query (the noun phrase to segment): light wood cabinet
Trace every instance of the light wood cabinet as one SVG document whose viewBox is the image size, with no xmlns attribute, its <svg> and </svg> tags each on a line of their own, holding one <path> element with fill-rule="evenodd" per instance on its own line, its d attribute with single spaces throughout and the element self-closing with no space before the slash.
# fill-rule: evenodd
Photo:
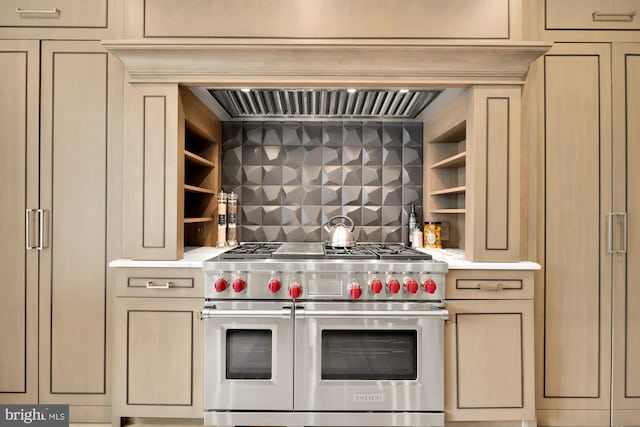
<svg viewBox="0 0 640 427">
<path fill-rule="evenodd" d="M 425 177 L 425 220 L 443 222 L 449 224 L 449 238 L 445 245 L 464 248 L 466 258 L 473 261 L 502 261 L 507 262 L 520 260 L 520 177 L 522 172 L 520 167 L 521 87 L 487 87 L 468 88 L 438 111 L 427 118 L 424 123 Z"/>
<path fill-rule="evenodd" d="M 123 418 L 136 417 L 203 418 L 203 326 L 199 316 L 202 309 L 201 269 L 154 269 L 141 269 L 118 269 L 117 290 L 114 306 L 114 374 L 113 415 L 114 423 L 119 424 Z M 189 298 L 176 298 L 177 288 L 145 288 L 136 293 L 137 297 L 128 296 L 131 283 L 135 283 L 141 278 L 154 283 L 163 283 L 168 280 L 174 283 L 200 283 L 200 289 L 193 288 L 181 293 Z"/>
<path fill-rule="evenodd" d="M 445 416 L 447 421 L 527 421 L 535 419 L 535 411 L 533 305 L 533 271 L 519 271 L 453 270 L 447 274 L 447 308 L 450 313 L 450 318 L 445 327 Z M 449 289 L 459 289 L 458 293 L 451 294 Z"/>
<path fill-rule="evenodd" d="M 485 0 L 481 4 L 473 0 L 397 0 L 393 2 L 374 0 L 325 0 L 321 2 L 292 0 L 279 0 L 267 2 L 252 0 L 219 0 L 203 2 L 196 0 L 156 0 L 147 2 L 131 1 L 129 14 L 134 17 L 135 31 L 131 31 L 132 38 L 153 37 L 247 37 L 324 38 L 398 38 L 519 39 L 521 9 L 520 2 L 509 0 Z"/>
<path fill-rule="evenodd" d="M 633 166 L 638 154 L 635 148 L 639 137 L 633 117 L 638 115 L 638 45 L 613 45 L 613 69 L 611 44 L 580 44 L 557 44 L 543 60 L 544 101 L 541 105 L 543 129 L 539 170 L 544 171 L 538 205 L 543 208 L 538 222 L 539 261 L 544 267 L 538 278 L 541 285 L 536 291 L 537 357 L 538 386 L 537 399 L 539 423 L 543 425 L 574 425 L 609 426 L 613 412 L 613 425 L 638 425 L 640 421 L 640 399 L 636 385 L 640 382 L 637 315 L 638 295 L 634 290 L 637 277 L 633 262 L 639 238 L 633 219 L 639 206 L 633 187 L 637 181 Z"/>
<path fill-rule="evenodd" d="M 124 221 L 125 235 L 124 256 L 136 259 L 178 259 L 182 257 L 185 245 L 213 245 L 217 237 L 215 196 L 221 189 L 221 123 L 188 89 L 173 84 L 165 85 L 146 84 L 136 85 L 127 85 L 125 111 L 126 120 L 124 209 L 125 215 Z"/>
<path fill-rule="evenodd" d="M 2 129 L 10 134 L 6 140 L 7 159 L 16 162 L 6 169 L 9 174 L 3 182 L 15 201 L 1 211 L 7 216 L 5 226 L 14 228 L 23 235 L 21 242 L 13 231 L 6 231 L 13 241 L 2 248 L 8 261 L 16 263 L 3 269 L 11 279 L 2 283 L 3 294 L 10 296 L 3 324 L 7 332 L 3 332 L 2 357 L 11 358 L 3 362 L 1 382 L 6 391 L 23 391 L 33 403 L 71 404 L 70 416 L 72 421 L 109 421 L 109 402 L 107 329 L 108 259 L 118 250 L 108 237 L 117 224 L 118 210 L 111 211 L 109 187 L 119 179 L 109 174 L 110 157 L 117 150 L 109 144 L 117 139 L 117 120 L 109 122 L 119 100 L 117 93 L 119 68 L 97 42 L 60 42 L 44 41 L 38 53 L 38 43 L 16 42 L 15 54 L 3 56 L 13 62 L 2 67 L 2 81 L 7 83 L 17 97 L 5 98 L 13 104 L 3 106 L 1 117 L 10 119 Z M 16 345 L 6 345 L 5 337 L 16 341 Z M 35 68 L 25 68 L 27 57 Z M 12 401 L 14 393 L 0 397 Z M 25 338 L 13 336 L 16 328 Z M 34 380 L 36 374 L 39 378 L 37 389 Z"/>
</svg>

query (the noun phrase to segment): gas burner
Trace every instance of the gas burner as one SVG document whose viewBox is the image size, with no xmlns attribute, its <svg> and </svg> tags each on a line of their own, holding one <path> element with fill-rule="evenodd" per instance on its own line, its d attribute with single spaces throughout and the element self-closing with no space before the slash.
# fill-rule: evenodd
<svg viewBox="0 0 640 427">
<path fill-rule="evenodd" d="M 377 255 L 366 247 L 361 245 L 343 248 L 324 245 L 324 257 L 331 259 L 378 259 Z"/>
<path fill-rule="evenodd" d="M 243 243 L 241 245 L 231 249 L 219 255 L 218 259 L 267 259 L 271 258 L 273 252 L 277 250 L 282 244 L 280 243 Z"/>
</svg>

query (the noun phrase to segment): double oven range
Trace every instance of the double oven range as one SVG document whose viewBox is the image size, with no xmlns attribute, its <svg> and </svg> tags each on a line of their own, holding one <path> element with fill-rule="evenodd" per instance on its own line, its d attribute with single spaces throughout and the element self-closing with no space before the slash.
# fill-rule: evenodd
<svg viewBox="0 0 640 427">
<path fill-rule="evenodd" d="M 205 304 L 202 315 L 205 322 L 205 367 L 204 416 L 206 425 L 272 425 L 305 426 L 321 425 L 402 426 L 444 426 L 444 322 L 448 316 L 444 304 L 444 277 L 448 265 L 430 259 L 429 255 L 400 245 L 364 244 L 349 248 L 330 248 L 318 243 L 250 243 L 238 246 L 205 263 Z"/>
</svg>

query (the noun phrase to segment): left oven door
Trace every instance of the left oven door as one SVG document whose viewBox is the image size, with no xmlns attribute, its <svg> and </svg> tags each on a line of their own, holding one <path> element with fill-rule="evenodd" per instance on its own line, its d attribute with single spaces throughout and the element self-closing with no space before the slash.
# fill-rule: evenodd
<svg viewBox="0 0 640 427">
<path fill-rule="evenodd" d="M 293 410 L 293 330 L 292 307 L 286 303 L 225 301 L 206 304 L 202 316 L 205 323 L 205 354 L 204 369 L 205 377 L 204 404 L 205 410 L 239 411 L 246 410 Z"/>
</svg>

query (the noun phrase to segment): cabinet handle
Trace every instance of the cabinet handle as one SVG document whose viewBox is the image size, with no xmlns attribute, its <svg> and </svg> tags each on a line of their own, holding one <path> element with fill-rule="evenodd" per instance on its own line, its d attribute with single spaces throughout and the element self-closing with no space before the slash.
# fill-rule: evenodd
<svg viewBox="0 0 640 427">
<path fill-rule="evenodd" d="M 41 209 L 36 210 L 38 218 L 39 229 L 38 232 L 38 244 L 36 248 L 38 250 L 43 250 L 49 246 L 48 237 L 48 230 L 44 228 L 48 222 L 44 220 L 48 217 L 48 211 Z"/>
<path fill-rule="evenodd" d="M 600 12 L 596 10 L 592 13 L 592 17 L 594 22 L 632 22 L 637 13 L 635 10 L 630 12 L 624 13 L 612 13 Z"/>
<path fill-rule="evenodd" d="M 613 248 L 613 218 L 615 214 L 614 212 L 609 212 L 608 214 L 607 227 L 607 252 L 608 254 L 612 254 L 614 253 Z"/>
<path fill-rule="evenodd" d="M 172 282 L 168 281 L 163 284 L 156 284 L 152 281 L 148 281 L 147 283 L 146 281 L 146 288 L 151 289 L 169 289 L 172 284 Z"/>
<path fill-rule="evenodd" d="M 627 251 L 627 212 L 608 212 L 608 243 L 607 254 L 625 254 Z M 622 217 L 623 221 L 623 245 L 622 249 L 613 249 L 613 229 L 614 225 L 613 221 L 615 217 Z"/>
<path fill-rule="evenodd" d="M 55 15 L 59 15 L 60 13 L 60 9 L 56 8 L 48 9 L 26 9 L 16 8 L 15 12 L 19 14 L 40 14 Z"/>
<path fill-rule="evenodd" d="M 32 245 L 31 226 L 31 216 L 34 211 L 34 209 L 26 209 L 25 216 L 25 225 L 26 223 L 25 230 L 26 250 L 31 250 L 36 248 Z"/>
<path fill-rule="evenodd" d="M 478 289 L 482 291 L 487 291 L 498 292 L 503 290 L 505 286 L 501 283 L 499 283 L 492 285 L 487 284 L 483 283 L 479 283 L 478 285 Z"/>
</svg>

